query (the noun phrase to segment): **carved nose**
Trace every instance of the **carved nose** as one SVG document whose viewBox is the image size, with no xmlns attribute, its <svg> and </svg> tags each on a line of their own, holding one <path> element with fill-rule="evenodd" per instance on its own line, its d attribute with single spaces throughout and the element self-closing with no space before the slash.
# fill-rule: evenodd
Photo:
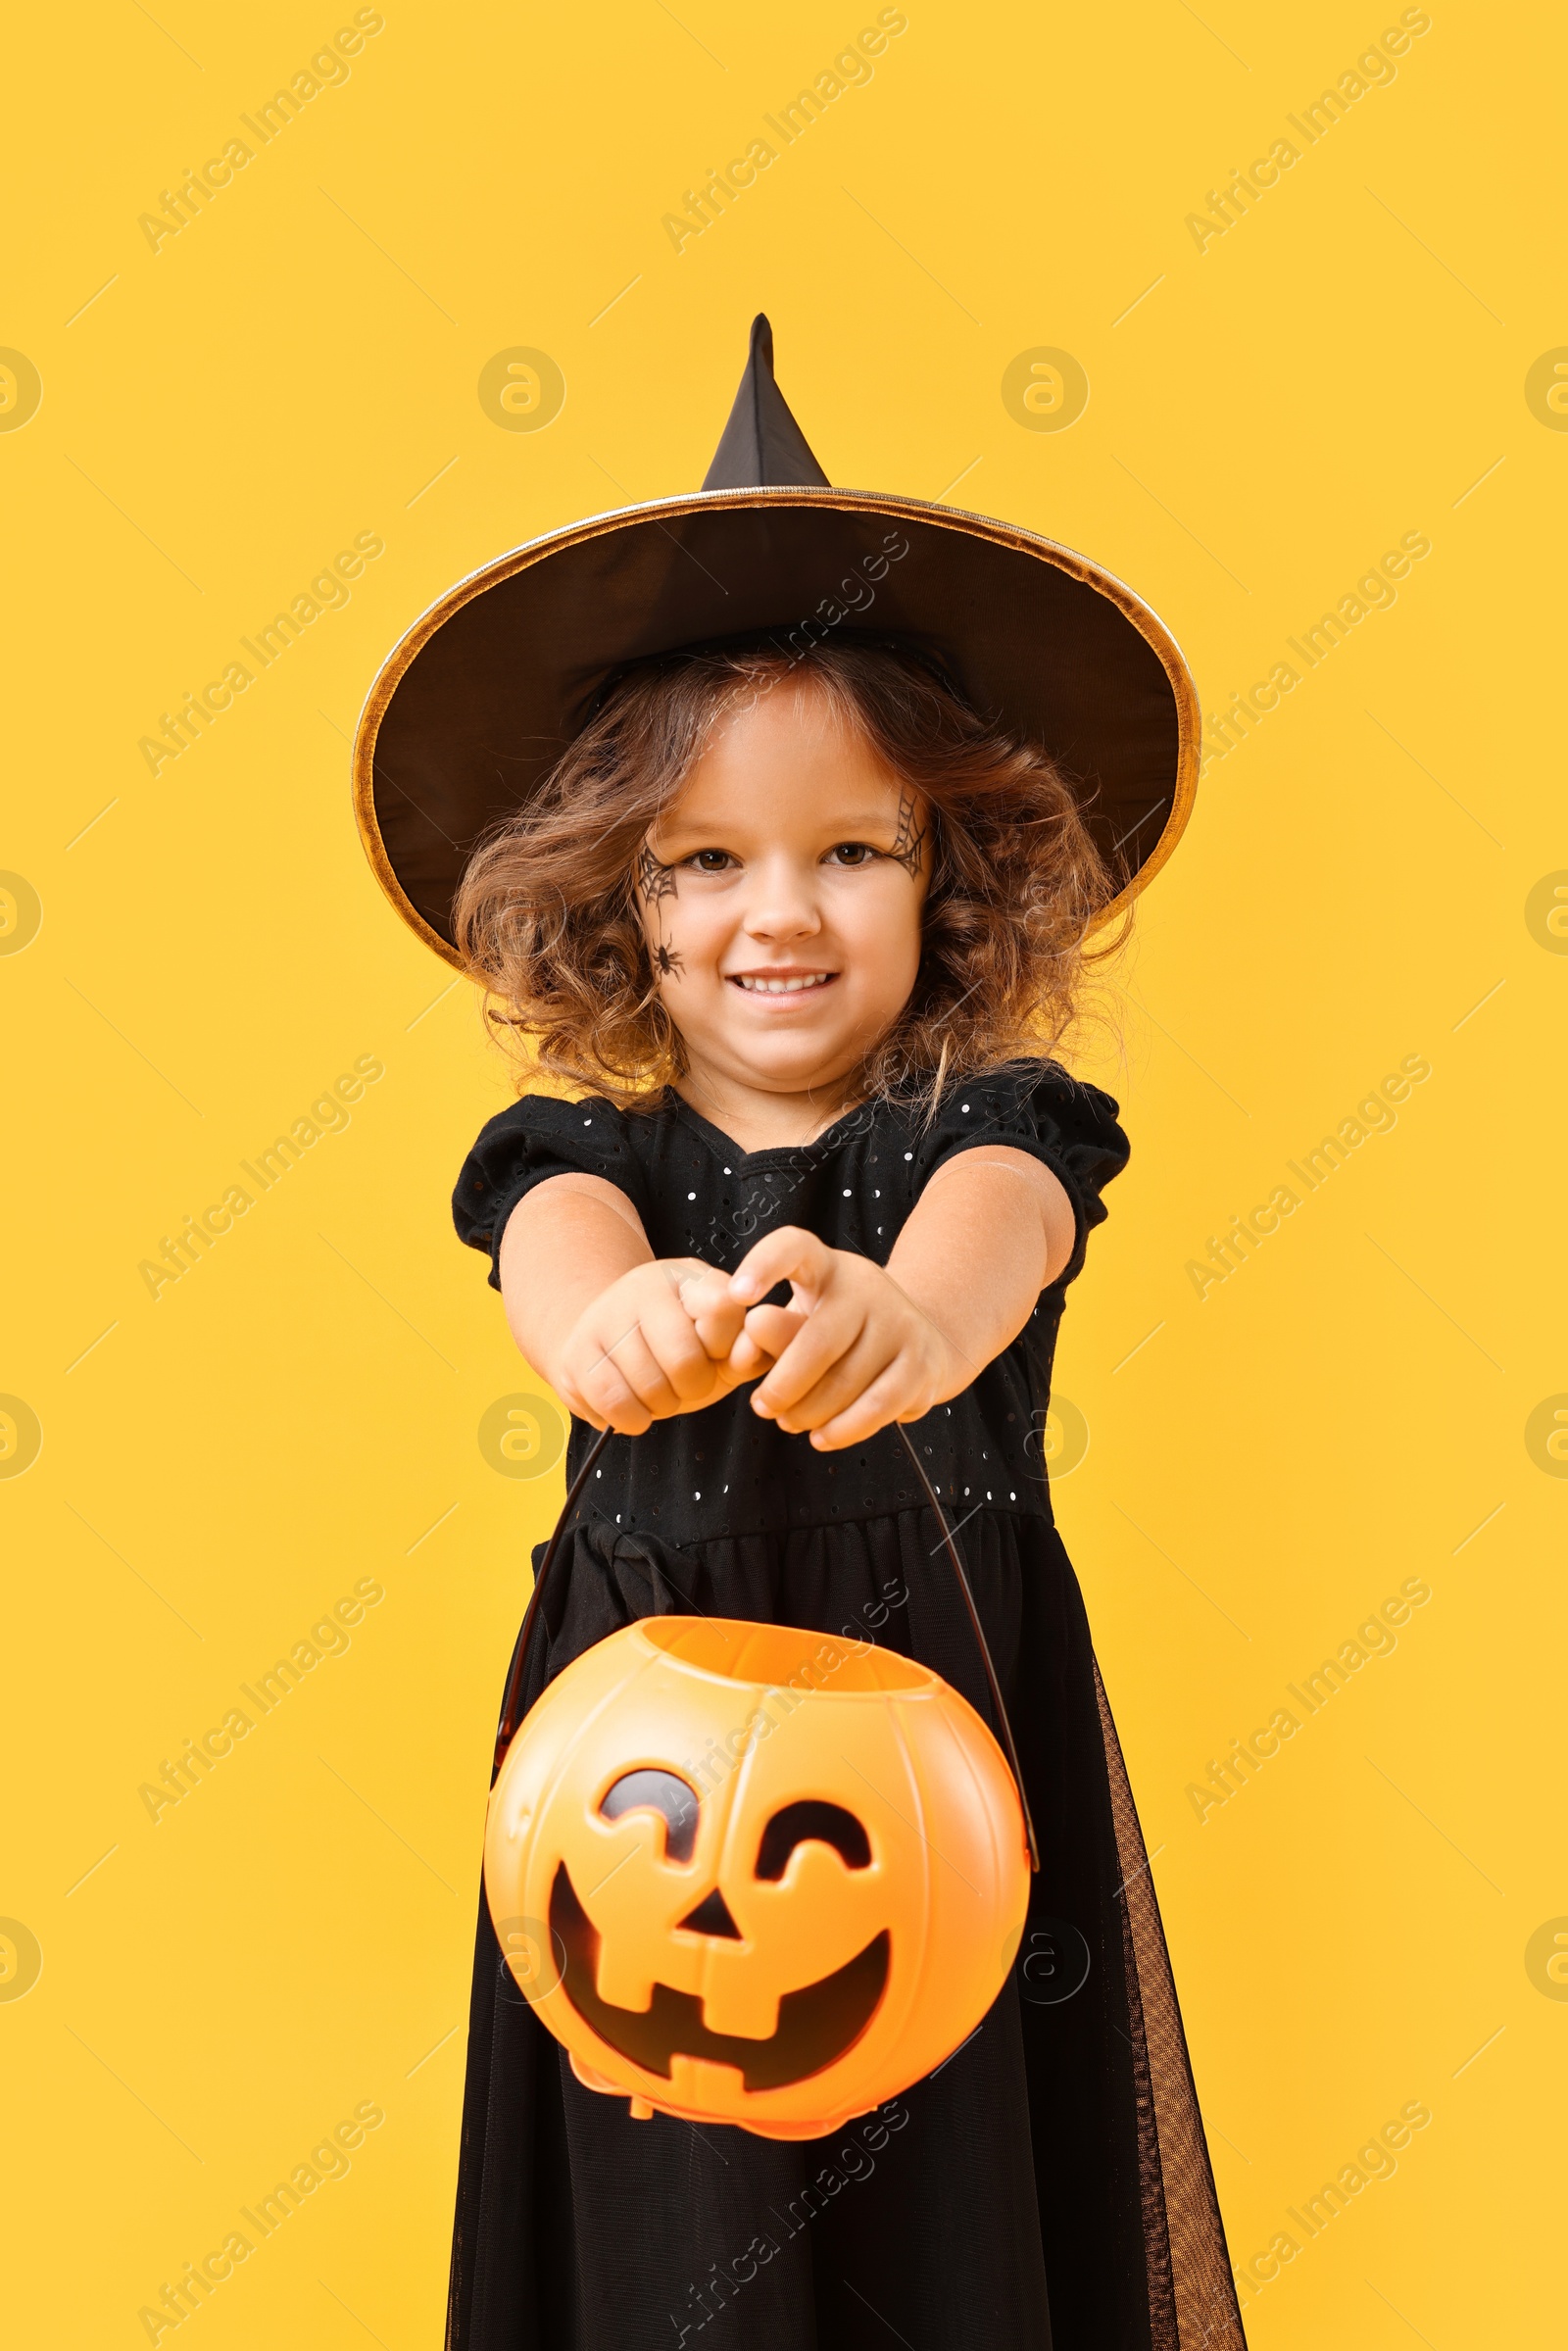
<svg viewBox="0 0 1568 2351">
<path fill-rule="evenodd" d="M 737 1940 L 743 1939 L 719 1889 L 715 1887 L 680 1924 L 685 1929 L 711 1936 Z"/>
</svg>

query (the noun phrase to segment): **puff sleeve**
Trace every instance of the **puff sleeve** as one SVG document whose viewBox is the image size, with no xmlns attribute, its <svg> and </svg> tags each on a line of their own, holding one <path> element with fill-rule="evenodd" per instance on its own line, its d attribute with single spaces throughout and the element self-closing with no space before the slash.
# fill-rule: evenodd
<svg viewBox="0 0 1568 2351">
<path fill-rule="evenodd" d="M 564 1173 L 589 1173 L 611 1182 L 625 1193 L 647 1224 L 641 1173 L 626 1137 L 624 1116 L 608 1102 L 594 1097 L 577 1102 L 532 1094 L 524 1097 L 485 1124 L 465 1162 L 452 1197 L 453 1219 L 460 1240 L 491 1257 L 490 1286 L 500 1289 L 499 1250 L 508 1220 L 518 1202 L 539 1183 Z"/>
<path fill-rule="evenodd" d="M 987 1072 L 951 1088 L 914 1153 L 917 1190 L 957 1153 L 982 1144 L 1016 1149 L 1037 1157 L 1056 1175 L 1072 1203 L 1076 1230 L 1071 1257 L 1052 1288 L 1065 1287 L 1083 1267 L 1089 1232 L 1107 1216 L 1101 1191 L 1127 1165 L 1131 1145 L 1117 1121 L 1119 1103 L 1101 1089 L 1074 1078 L 1055 1061 L 1033 1061 Z"/>
</svg>

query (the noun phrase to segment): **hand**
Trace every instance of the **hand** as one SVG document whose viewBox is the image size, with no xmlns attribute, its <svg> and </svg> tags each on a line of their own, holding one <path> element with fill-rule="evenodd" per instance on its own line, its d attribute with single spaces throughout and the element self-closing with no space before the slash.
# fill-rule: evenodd
<svg viewBox="0 0 1568 2351">
<path fill-rule="evenodd" d="M 809 1432 L 816 1449 L 841 1449 L 897 1421 L 915 1421 L 968 1385 L 978 1370 L 882 1268 L 855 1252 L 832 1249 L 805 1229 L 785 1226 L 756 1245 L 730 1279 L 705 1267 L 681 1283 L 681 1300 L 708 1356 L 723 1354 L 733 1382 L 765 1373 L 752 1399 L 753 1409 L 791 1433 Z M 782 1279 L 793 1286 L 789 1308 L 755 1304 Z"/>
<path fill-rule="evenodd" d="M 707 1349 L 680 1297 L 680 1286 L 713 1271 L 697 1258 L 645 1261 L 610 1284 L 578 1317 L 547 1376 L 573 1413 L 598 1428 L 609 1426 L 623 1434 L 641 1435 L 657 1420 L 707 1406 L 758 1372 L 733 1366 L 722 1349 L 717 1359 Z M 769 1359 L 758 1354 L 758 1369 Z"/>
</svg>

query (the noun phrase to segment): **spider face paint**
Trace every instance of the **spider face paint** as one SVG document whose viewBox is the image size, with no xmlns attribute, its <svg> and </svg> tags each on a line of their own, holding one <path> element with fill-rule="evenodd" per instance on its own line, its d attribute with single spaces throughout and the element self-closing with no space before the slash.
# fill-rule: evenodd
<svg viewBox="0 0 1568 2351">
<path fill-rule="evenodd" d="M 649 943 L 651 958 L 660 980 L 678 978 L 682 968 L 681 957 L 664 937 L 664 903 L 678 898 L 678 875 L 676 866 L 662 863 L 645 840 L 638 854 L 636 869 L 636 887 L 644 903 L 645 919 L 654 933 Z"/>
</svg>

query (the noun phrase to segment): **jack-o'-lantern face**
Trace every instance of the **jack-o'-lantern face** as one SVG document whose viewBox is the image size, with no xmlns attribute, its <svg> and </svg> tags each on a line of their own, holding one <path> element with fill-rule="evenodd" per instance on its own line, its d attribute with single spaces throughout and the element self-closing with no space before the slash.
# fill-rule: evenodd
<svg viewBox="0 0 1568 2351">
<path fill-rule="evenodd" d="M 522 1725 L 493 1793 L 486 1847 L 486 1886 L 498 1929 L 534 1922 L 504 1941 L 523 1991 L 589 2083 L 693 2119 L 731 2122 L 769 2136 L 811 2136 L 894 2094 L 938 2063 L 972 2031 L 997 1993 L 1022 1930 L 1028 1867 L 1017 1796 L 997 1744 L 966 1703 L 931 1673 L 888 1652 L 791 1629 L 664 1617 L 625 1628 L 565 1669 Z"/>
<path fill-rule="evenodd" d="M 576 2010 L 612 2048 L 643 2070 L 669 2079 L 675 2054 L 738 2068 L 747 2091 L 776 2088 L 819 2073 L 852 2045 L 870 2019 L 887 1983 L 890 1935 L 885 1928 L 840 1969 L 777 1997 L 778 2026 L 764 2037 L 715 2031 L 707 2020 L 704 1998 L 658 1982 L 646 2009 L 618 2006 L 599 1991 L 603 1939 L 580 1903 L 564 1860 L 551 1889 L 551 1941 L 563 1961 L 566 1993 Z M 849 1868 L 866 1869 L 870 1862 L 869 1840 L 858 1819 L 839 1805 L 805 1798 L 785 1805 L 763 1826 L 754 1875 L 776 1885 L 798 1845 L 814 1839 L 834 1849 Z M 644 1769 L 617 1777 L 599 1808 L 607 1819 L 647 1808 L 664 1820 L 664 1859 L 679 1864 L 693 1858 L 699 1814 L 696 1791 L 670 1771 Z M 679 1923 L 675 1932 L 745 1946 L 747 1939 L 716 1885 Z"/>
</svg>

